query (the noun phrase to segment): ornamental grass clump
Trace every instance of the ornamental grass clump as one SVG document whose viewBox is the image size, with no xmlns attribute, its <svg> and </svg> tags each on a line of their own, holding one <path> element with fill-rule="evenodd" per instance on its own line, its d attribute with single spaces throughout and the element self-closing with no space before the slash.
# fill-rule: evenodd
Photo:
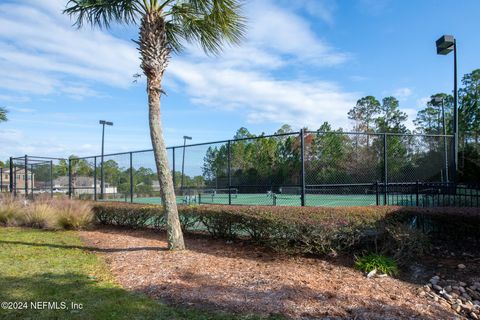
<svg viewBox="0 0 480 320">
<path fill-rule="evenodd" d="M 84 229 L 91 225 L 93 220 L 93 214 L 90 204 L 86 202 L 73 200 L 63 199 L 39 198 L 33 201 L 7 196 L 3 196 L 0 200 L 0 225 L 7 226 L 20 226 L 44 229 L 56 230 L 69 229 Z"/>
<path fill-rule="evenodd" d="M 93 215 L 90 204 L 86 202 L 81 201 L 63 200 L 58 200 L 51 203 L 54 209 L 55 213 L 55 227 L 59 229 L 72 230 L 83 229 L 88 228 L 91 224 L 93 220 Z"/>
<path fill-rule="evenodd" d="M 34 202 L 24 207 L 21 213 L 17 218 L 18 224 L 22 226 L 43 229 L 55 229 L 55 214 L 56 216 L 55 208 L 51 204 L 44 202 Z"/>
<path fill-rule="evenodd" d="M 11 226 L 16 225 L 16 222 L 19 216 L 21 216 L 23 211 L 23 206 L 21 202 L 13 197 L 8 195 L 9 196 L 0 196 L 0 225 L 7 226 Z"/>
</svg>

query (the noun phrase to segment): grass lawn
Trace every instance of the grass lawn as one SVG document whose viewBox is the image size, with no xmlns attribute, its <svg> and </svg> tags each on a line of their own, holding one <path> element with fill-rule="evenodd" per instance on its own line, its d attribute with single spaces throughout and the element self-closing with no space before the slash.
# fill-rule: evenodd
<svg viewBox="0 0 480 320">
<path fill-rule="evenodd" d="M 10 310 L 0 309 L 0 319 L 263 319 L 256 316 L 240 316 L 236 314 L 219 313 L 190 309 L 179 306 L 168 306 L 142 295 L 124 290 L 113 279 L 101 257 L 84 247 L 75 231 L 45 231 L 30 229 L 0 228 L 0 302 L 26 302 L 27 310 Z M 43 310 L 32 309 L 31 302 L 56 302 L 58 309 L 50 309 L 46 305 Z M 82 309 L 72 309 L 71 303 L 81 305 Z"/>
</svg>

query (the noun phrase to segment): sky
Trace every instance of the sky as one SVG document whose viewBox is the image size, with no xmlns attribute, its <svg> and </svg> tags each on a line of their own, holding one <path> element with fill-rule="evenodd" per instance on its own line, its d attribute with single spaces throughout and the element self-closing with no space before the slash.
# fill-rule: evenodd
<svg viewBox="0 0 480 320">
<path fill-rule="evenodd" d="M 316 129 L 327 120 L 335 128 L 352 129 L 346 114 L 362 96 L 373 95 L 379 99 L 392 95 L 399 99 L 401 109 L 408 114 L 410 129 L 417 111 L 423 107 L 432 93 L 453 91 L 453 56 L 437 56 L 434 41 L 443 34 L 455 35 L 458 45 L 459 76 L 480 67 L 479 54 L 480 2 L 476 0 L 295 0 L 246 0 L 242 11 L 248 21 L 246 38 L 240 46 L 226 47 L 221 56 L 206 56 L 200 48 L 193 45 L 180 55 L 173 55 L 165 75 L 164 88 L 167 95 L 162 97 L 161 108 L 165 139 L 168 146 L 181 145 L 183 135 L 193 136 L 192 144 L 231 138 L 239 127 L 247 127 L 253 134 L 273 133 L 286 122 L 295 130 L 305 127 Z M 101 127 L 97 122 L 104 119 L 115 123 L 106 129 L 105 152 L 119 152 L 152 148 L 149 133 L 145 81 L 143 77 L 135 81 L 134 75 L 140 73 L 138 52 L 132 40 L 137 38 L 137 27 L 113 25 L 109 30 L 72 27 L 73 21 L 62 13 L 67 0 L 0 0 L 0 106 L 9 109 L 9 121 L 0 125 L 0 160 L 23 155 L 67 157 L 72 154 L 82 156 L 99 155 L 101 146 Z"/>
</svg>

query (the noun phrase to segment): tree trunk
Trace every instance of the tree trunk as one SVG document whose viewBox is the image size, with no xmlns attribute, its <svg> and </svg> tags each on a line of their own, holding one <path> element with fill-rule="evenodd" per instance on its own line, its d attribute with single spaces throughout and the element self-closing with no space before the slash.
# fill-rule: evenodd
<svg viewBox="0 0 480 320">
<path fill-rule="evenodd" d="M 149 108 L 149 122 L 151 139 L 159 181 L 161 196 L 166 218 L 167 236 L 168 246 L 170 250 L 181 250 L 185 249 L 183 236 L 179 219 L 172 177 L 168 164 L 167 152 L 164 140 L 161 126 L 160 107 L 160 99 L 162 91 L 162 83 L 163 74 L 168 64 L 170 50 L 167 43 L 165 29 L 165 22 L 159 13 L 152 13 L 143 17 L 140 32 L 139 50 L 141 54 L 142 65 L 141 66 L 147 78 L 147 88 Z"/>
<path fill-rule="evenodd" d="M 168 245 L 170 250 L 181 250 L 185 249 L 184 241 L 178 214 L 172 178 L 168 164 L 167 150 L 165 145 L 161 126 L 160 111 L 160 94 L 149 89 L 149 117 L 150 132 L 159 181 L 162 201 L 165 210 L 166 218 Z M 148 88 L 150 88 L 152 81 L 149 80 Z"/>
</svg>

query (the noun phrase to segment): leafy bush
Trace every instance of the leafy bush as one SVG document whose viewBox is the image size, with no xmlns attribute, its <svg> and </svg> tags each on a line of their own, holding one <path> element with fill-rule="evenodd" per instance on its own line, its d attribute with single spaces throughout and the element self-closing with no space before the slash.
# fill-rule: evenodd
<svg viewBox="0 0 480 320">
<path fill-rule="evenodd" d="M 462 208 L 427 209 L 409 207 L 348 207 L 340 208 L 318 207 L 282 207 L 207 205 L 197 205 L 193 206 L 179 206 L 179 218 L 184 231 L 191 232 L 205 231 L 214 237 L 225 238 L 246 238 L 279 251 L 296 253 L 317 254 L 326 254 L 358 251 L 371 251 L 387 254 L 399 262 L 425 253 L 429 247 L 429 238 L 438 234 L 427 230 L 422 226 L 426 222 L 444 227 L 476 223 L 478 229 L 480 218 L 480 209 Z M 165 229 L 165 222 L 163 207 L 154 205 L 143 205 L 123 203 L 94 203 L 93 208 L 97 222 L 101 223 L 135 228 L 148 227 L 159 229 Z M 451 219 L 455 219 L 455 224 L 447 223 Z"/>
<path fill-rule="evenodd" d="M 123 203 L 112 203 L 107 202 L 103 203 L 95 203 L 92 208 L 95 215 L 94 219 L 97 223 L 105 225 L 113 225 L 124 226 L 132 228 L 140 228 L 150 226 L 157 228 L 162 228 L 165 224 L 163 216 L 163 211 L 162 207 L 153 205 L 139 205 Z"/>
<path fill-rule="evenodd" d="M 381 273 L 389 275 L 398 275 L 398 268 L 396 263 L 394 259 L 383 255 L 372 253 L 356 259 L 355 263 L 355 267 L 360 270 L 364 272 L 368 273 L 374 270 Z"/>
</svg>

